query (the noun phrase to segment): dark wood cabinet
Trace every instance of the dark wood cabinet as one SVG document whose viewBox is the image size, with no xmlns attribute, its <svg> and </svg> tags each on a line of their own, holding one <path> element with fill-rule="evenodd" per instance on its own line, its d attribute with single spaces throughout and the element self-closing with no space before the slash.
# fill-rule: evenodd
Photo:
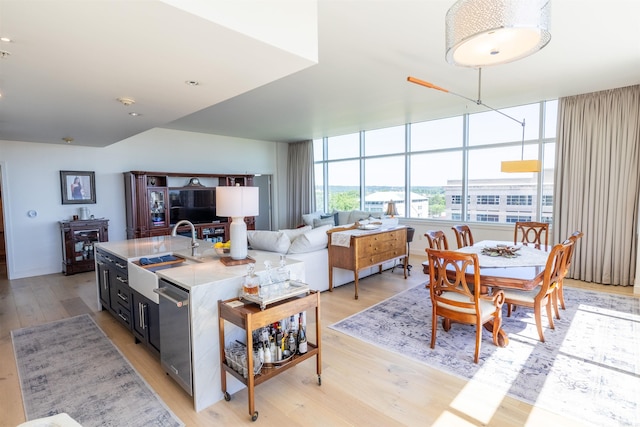
<svg viewBox="0 0 640 427">
<path fill-rule="evenodd" d="M 94 220 L 62 221 L 59 223 L 62 236 L 62 272 L 66 275 L 70 275 L 82 272 L 93 271 L 95 267 L 94 252 L 94 244 L 100 242 L 104 242 L 108 241 L 108 220 L 104 219 L 96 219 Z"/>
<path fill-rule="evenodd" d="M 101 249 L 96 249 L 96 257 L 95 261 L 98 271 L 98 293 L 102 308 L 107 310 L 128 329 L 131 330 L 133 322 L 132 313 L 132 291 L 129 286 L 128 281 L 128 266 L 127 261 Z"/>
<path fill-rule="evenodd" d="M 124 174 L 126 217 L 126 231 L 128 239 L 169 235 L 176 220 L 172 209 L 179 209 L 173 197 L 182 190 L 195 190 L 210 198 L 213 192 L 209 191 L 219 186 L 239 185 L 244 186 L 253 186 L 253 175 L 195 174 L 131 171 Z M 199 239 L 214 241 L 220 240 L 227 241 L 229 237 L 229 224 L 226 218 L 208 221 L 208 218 L 203 218 L 201 208 L 183 210 L 177 218 L 189 219 L 194 225 Z M 255 217 L 245 217 L 248 229 L 255 229 Z M 212 213 L 215 209 L 215 199 L 208 208 Z M 188 227 L 178 229 L 179 233 L 188 232 Z"/>
<path fill-rule="evenodd" d="M 159 356 L 160 352 L 159 314 L 159 306 L 155 303 L 135 290 L 132 290 L 133 314 L 133 332 L 136 342 L 145 344 L 155 355 Z"/>
</svg>

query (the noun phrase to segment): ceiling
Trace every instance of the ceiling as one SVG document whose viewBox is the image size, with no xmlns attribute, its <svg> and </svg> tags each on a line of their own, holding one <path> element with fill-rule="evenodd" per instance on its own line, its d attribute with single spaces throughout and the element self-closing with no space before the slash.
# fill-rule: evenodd
<svg viewBox="0 0 640 427">
<path fill-rule="evenodd" d="M 76 145 L 105 146 L 158 127 L 261 140 L 288 142 L 338 135 L 484 110 L 473 102 L 406 82 L 408 76 L 417 77 L 497 108 L 640 84 L 640 2 L 636 0 L 552 0 L 551 42 L 541 51 L 520 61 L 483 69 L 480 95 L 477 70 L 452 66 L 444 60 L 444 16 L 454 0 L 318 0 L 318 63 L 297 56 L 157 0 L 66 1 L 0 0 L 0 35 L 12 37 L 12 43 L 0 43 L 0 49 L 12 53 L 0 61 L 0 140 L 65 144 L 63 138 L 73 138 Z M 126 107 L 115 99 L 123 96 L 135 98 L 136 103 Z M 190 80 L 201 82 L 197 87 L 184 84 Z M 132 111 L 143 115 L 131 118 Z"/>
</svg>

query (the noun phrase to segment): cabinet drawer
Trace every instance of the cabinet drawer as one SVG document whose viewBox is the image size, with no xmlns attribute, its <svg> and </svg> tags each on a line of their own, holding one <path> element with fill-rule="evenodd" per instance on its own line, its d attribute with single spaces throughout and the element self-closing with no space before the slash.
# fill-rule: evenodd
<svg viewBox="0 0 640 427">
<path fill-rule="evenodd" d="M 121 306 L 119 306 L 115 309 L 116 319 L 118 320 L 122 323 L 129 329 L 131 329 L 131 317 L 130 310 L 128 310 Z"/>
<path fill-rule="evenodd" d="M 393 250 L 372 254 L 366 256 L 360 257 L 358 260 L 359 267 L 362 268 L 373 265 L 380 264 L 395 258 L 404 256 L 405 252 L 401 250 Z"/>
<path fill-rule="evenodd" d="M 385 241 L 375 242 L 375 244 L 370 244 L 364 245 L 361 249 L 360 254 L 363 256 L 368 256 L 377 254 L 382 252 L 386 252 L 397 249 L 401 249 L 404 245 L 397 241 L 393 240 L 391 241 Z"/>
<path fill-rule="evenodd" d="M 103 262 L 110 267 L 120 272 L 122 276 L 126 278 L 128 270 L 127 261 L 123 259 L 105 251 L 101 249 L 96 249 L 96 256 L 99 261 Z"/>
<path fill-rule="evenodd" d="M 376 244 L 382 242 L 388 242 L 393 241 L 404 240 L 404 234 L 407 231 L 401 230 L 395 230 L 397 231 L 392 231 L 373 235 L 366 238 L 366 244 Z"/>
<path fill-rule="evenodd" d="M 131 291 L 127 284 L 117 283 L 115 287 L 114 297 L 117 303 L 121 306 L 128 310 L 131 310 Z M 113 301 L 113 296 L 112 299 Z"/>
</svg>

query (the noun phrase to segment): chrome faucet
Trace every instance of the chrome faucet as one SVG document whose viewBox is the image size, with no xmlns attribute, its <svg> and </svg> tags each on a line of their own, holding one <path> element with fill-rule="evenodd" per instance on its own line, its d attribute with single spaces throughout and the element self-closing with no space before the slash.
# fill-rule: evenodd
<svg viewBox="0 0 640 427">
<path fill-rule="evenodd" d="M 180 220 L 174 227 L 171 232 L 171 236 L 176 236 L 178 227 L 182 225 L 189 225 L 191 230 L 191 234 L 192 238 L 191 243 L 192 256 L 196 256 L 196 250 L 198 246 L 199 248 L 199 244 L 196 240 L 196 233 L 194 225 L 190 221 L 186 220 Z"/>
</svg>

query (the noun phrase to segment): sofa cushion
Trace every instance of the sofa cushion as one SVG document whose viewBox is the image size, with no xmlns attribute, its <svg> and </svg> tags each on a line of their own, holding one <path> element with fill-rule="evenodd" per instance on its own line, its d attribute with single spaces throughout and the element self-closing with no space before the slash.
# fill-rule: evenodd
<svg viewBox="0 0 640 427">
<path fill-rule="evenodd" d="M 287 236 L 290 240 L 291 241 L 295 240 L 295 238 L 303 234 L 308 231 L 312 230 L 313 227 L 310 225 L 305 225 L 305 226 L 293 229 L 283 229 L 278 231 L 282 232 L 287 235 Z"/>
<path fill-rule="evenodd" d="M 327 231 L 334 227 L 331 225 L 324 225 L 298 236 L 291 244 L 288 253 L 290 254 L 311 252 L 327 248 L 328 238 Z"/>
<path fill-rule="evenodd" d="M 249 243 L 253 250 L 261 250 L 280 253 L 283 254 L 287 253 L 291 244 L 289 237 L 284 232 L 278 231 L 254 230 L 249 230 L 247 233 Z"/>
<path fill-rule="evenodd" d="M 364 220 L 369 218 L 371 214 L 371 212 L 355 210 L 351 210 L 348 223 L 354 223 L 361 220 Z"/>
<path fill-rule="evenodd" d="M 349 223 L 349 222 L 351 211 L 338 211 L 334 214 L 336 214 L 336 225 L 345 225 Z"/>
<path fill-rule="evenodd" d="M 335 226 L 335 222 L 334 217 L 335 216 L 331 215 L 330 216 L 318 219 L 314 217 L 313 224 L 313 228 L 316 228 L 327 225 Z"/>
<path fill-rule="evenodd" d="M 306 225 L 312 226 L 313 228 L 313 220 L 316 219 L 320 219 L 323 214 L 323 212 L 319 210 L 313 213 L 306 214 L 302 215 L 303 223 Z"/>
</svg>

